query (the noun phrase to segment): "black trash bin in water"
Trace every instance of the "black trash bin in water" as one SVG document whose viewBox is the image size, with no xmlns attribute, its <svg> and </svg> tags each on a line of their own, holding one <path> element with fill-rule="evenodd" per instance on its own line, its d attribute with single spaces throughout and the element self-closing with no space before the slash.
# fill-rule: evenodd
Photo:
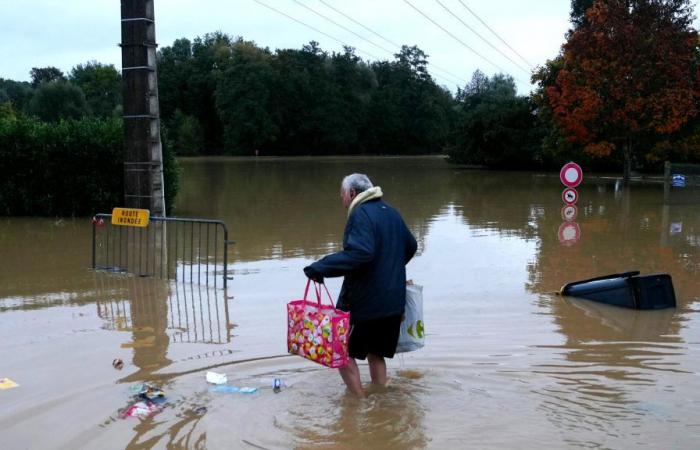
<svg viewBox="0 0 700 450">
<path fill-rule="evenodd" d="M 653 274 L 641 276 L 639 271 L 620 273 L 569 283 L 561 288 L 560 294 L 587 299 L 612 305 L 636 309 L 662 309 L 676 306 L 676 300 L 671 278 L 669 274 Z"/>
</svg>

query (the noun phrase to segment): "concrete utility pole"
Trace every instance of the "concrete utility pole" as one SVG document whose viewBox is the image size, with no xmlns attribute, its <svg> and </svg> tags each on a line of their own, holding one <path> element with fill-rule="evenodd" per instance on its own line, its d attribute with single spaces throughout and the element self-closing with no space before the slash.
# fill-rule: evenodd
<svg viewBox="0 0 700 450">
<path fill-rule="evenodd" d="M 165 216 L 162 146 L 160 136 L 160 127 L 156 64 L 156 48 L 153 0 L 121 0 L 122 74 L 123 98 L 125 207 L 149 209 L 152 216 Z"/>
</svg>

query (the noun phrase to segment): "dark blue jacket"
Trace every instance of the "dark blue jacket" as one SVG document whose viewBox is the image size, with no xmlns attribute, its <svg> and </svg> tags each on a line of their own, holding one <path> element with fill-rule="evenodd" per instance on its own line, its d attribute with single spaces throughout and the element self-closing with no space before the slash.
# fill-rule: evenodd
<svg viewBox="0 0 700 450">
<path fill-rule="evenodd" d="M 405 266 L 415 254 L 417 247 L 416 241 L 398 212 L 381 199 L 374 199 L 356 206 L 349 217 L 345 228 L 343 242 L 343 251 L 331 254 L 312 264 L 311 269 L 324 277 L 345 277 L 337 305 L 339 309 L 350 311 L 352 323 L 395 315 L 402 315 L 405 309 L 406 275 Z"/>
</svg>

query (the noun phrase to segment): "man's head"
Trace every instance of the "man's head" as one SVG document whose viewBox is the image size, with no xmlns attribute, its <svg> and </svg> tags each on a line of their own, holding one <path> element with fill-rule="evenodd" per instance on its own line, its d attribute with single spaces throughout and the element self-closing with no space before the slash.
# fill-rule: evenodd
<svg viewBox="0 0 700 450">
<path fill-rule="evenodd" d="M 354 173 L 347 176 L 342 180 L 340 194 L 344 208 L 348 208 L 357 195 L 373 187 L 373 185 L 370 179 L 365 174 Z"/>
</svg>

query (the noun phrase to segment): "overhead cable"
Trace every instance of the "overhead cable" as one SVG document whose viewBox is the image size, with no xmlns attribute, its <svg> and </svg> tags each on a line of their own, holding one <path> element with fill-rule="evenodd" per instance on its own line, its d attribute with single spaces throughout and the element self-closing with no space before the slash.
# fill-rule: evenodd
<svg viewBox="0 0 700 450">
<path fill-rule="evenodd" d="M 364 37 L 359 34 L 340 24 L 319 12 L 308 6 L 298 0 L 292 0 L 299 5 L 315 14 L 339 27 L 363 40 L 380 49 L 391 54 L 393 52 L 385 48 Z"/>
<path fill-rule="evenodd" d="M 308 28 L 341 44 L 346 47 L 353 48 L 362 53 L 378 61 L 382 59 L 373 54 L 351 45 L 343 41 L 308 24 L 285 13 L 259 0 L 252 0 L 262 6 L 271 10 L 287 18 Z M 459 85 L 453 81 L 448 80 L 443 78 L 443 80 L 450 84 L 454 84 L 457 86 Z"/>
<path fill-rule="evenodd" d="M 523 56 L 512 47 L 492 29 L 473 11 L 461 0 L 458 0 L 464 8 L 476 18 L 492 33 L 511 50 L 515 54 L 532 69 L 533 65 L 526 60 Z"/>
<path fill-rule="evenodd" d="M 530 75 L 530 71 L 522 66 L 521 65 L 492 44 L 480 34 L 465 22 L 439 0 L 435 0 L 440 6 L 456 19 L 462 23 L 465 27 L 475 34 L 484 42 L 507 59 L 527 74 Z"/>
<path fill-rule="evenodd" d="M 504 73 L 506 72 L 502 68 L 485 57 L 465 43 L 455 35 L 439 24 L 415 6 L 408 0 L 402 0 L 407 4 L 425 18 L 443 31 L 457 41 L 462 45 L 473 53 L 481 58 Z"/>
<path fill-rule="evenodd" d="M 390 44 L 397 47 L 401 47 L 400 45 L 384 37 L 378 33 L 366 26 L 351 17 L 329 4 L 323 0 L 318 1 L 323 4 L 330 9 L 339 14 L 368 31 Z"/>
<path fill-rule="evenodd" d="M 375 59 L 379 60 L 380 58 L 375 55 L 352 46 L 343 41 L 332 36 L 320 30 L 277 9 L 271 6 L 270 6 L 259 0 L 252 0 L 255 2 L 273 11 L 290 19 L 327 37 L 347 47 L 357 48 L 357 50 Z"/>
<path fill-rule="evenodd" d="M 400 49 L 401 49 L 401 45 L 394 42 L 383 36 L 377 32 L 354 19 L 345 13 L 334 7 L 324 0 L 317 0 L 321 3 L 338 14 L 342 16 L 368 31 L 388 43 Z M 441 67 L 434 64 L 435 63 L 430 63 L 431 67 L 462 82 L 468 82 L 464 78 L 449 71 Z"/>
</svg>

